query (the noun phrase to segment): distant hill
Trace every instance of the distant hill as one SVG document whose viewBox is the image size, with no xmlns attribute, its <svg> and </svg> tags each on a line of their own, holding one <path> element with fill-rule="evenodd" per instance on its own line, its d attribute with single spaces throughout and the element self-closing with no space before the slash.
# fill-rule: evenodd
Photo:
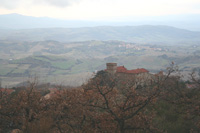
<svg viewBox="0 0 200 133">
<path fill-rule="evenodd" d="M 0 29 L 25 29 L 42 28 L 46 28 L 63 27 L 68 28 L 77 27 L 81 27 L 88 26 L 87 21 L 69 20 L 64 20 L 51 18 L 45 17 L 38 17 L 26 16 L 18 14 L 7 14 L 5 15 L 0 15 Z M 91 25 L 92 27 L 92 24 Z"/>
<path fill-rule="evenodd" d="M 192 14 L 172 15 L 164 16 L 144 17 L 126 17 L 120 18 L 116 21 L 117 20 L 101 21 L 91 21 L 71 20 L 64 20 L 45 17 L 38 17 L 26 16 L 18 14 L 7 14 L 3 15 L 0 15 L 0 29 L 23 29 L 44 28 L 77 28 L 84 27 L 105 26 L 128 26 L 149 25 L 166 25 L 175 27 L 185 29 L 196 31 L 200 31 L 200 14 Z"/>
<path fill-rule="evenodd" d="M 17 84 L 20 82 L 24 82 L 24 79 L 28 79 L 28 77 L 36 75 L 46 82 L 56 83 L 58 80 L 66 84 L 64 85 L 81 85 L 82 81 L 87 77 L 97 70 L 105 70 L 105 64 L 109 62 L 116 62 L 120 65 L 125 65 L 129 69 L 145 68 L 152 72 L 156 73 L 161 70 L 165 71 L 166 69 L 172 61 L 178 66 L 180 70 L 186 73 L 191 72 L 194 68 L 198 70 L 200 65 L 200 45 L 183 45 L 179 46 L 175 45 L 172 46 L 168 45 L 163 45 L 141 44 L 118 41 L 96 41 L 76 42 L 64 43 L 53 41 L 24 42 L 14 41 L 0 41 L 0 76 L 3 81 L 3 85 L 12 85 Z"/>
<path fill-rule="evenodd" d="M 28 41 L 40 41 L 53 40 L 63 42 L 68 42 L 94 40 L 102 40 L 100 41 L 114 40 L 125 41 L 139 43 L 151 43 L 162 44 L 167 43 L 165 44 L 189 43 L 191 44 L 200 42 L 200 32 L 197 32 L 181 29 L 168 26 L 158 26 L 145 25 L 141 26 L 127 26 L 117 27 L 105 26 L 95 27 L 73 28 L 55 28 L 37 29 L 15 30 L 1 30 L 0 33 L 0 40 L 5 40 Z"/>
</svg>

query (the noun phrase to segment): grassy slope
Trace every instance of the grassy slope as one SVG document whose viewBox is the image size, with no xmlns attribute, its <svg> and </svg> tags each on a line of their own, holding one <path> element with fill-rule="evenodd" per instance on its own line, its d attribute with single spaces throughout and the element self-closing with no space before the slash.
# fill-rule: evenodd
<svg viewBox="0 0 200 133">
<path fill-rule="evenodd" d="M 67 80 L 70 75 L 72 80 L 73 78 L 76 85 L 76 80 L 73 76 L 77 78 L 80 76 L 74 76 L 80 74 L 81 72 L 84 76 L 85 73 L 91 73 L 96 70 L 100 70 L 105 69 L 106 62 L 116 62 L 120 65 L 123 65 L 129 69 L 145 68 L 153 72 L 161 70 L 165 70 L 171 61 L 175 61 L 179 65 L 180 69 L 185 70 L 190 70 L 195 67 L 199 67 L 200 57 L 198 50 L 200 50 L 199 46 L 188 45 L 176 46 L 163 46 L 149 45 L 149 47 L 162 48 L 162 51 L 157 51 L 149 49 L 143 50 L 145 49 L 138 50 L 132 49 L 120 48 L 117 46 L 129 43 L 114 41 L 93 41 L 70 43 L 61 43 L 53 41 L 45 41 L 43 42 L 23 42 L 19 43 L 5 42 L 4 43 L 8 50 L 9 46 L 6 45 L 12 45 L 12 48 L 6 52 L 0 50 L 0 52 L 3 56 L 0 60 L 0 75 L 4 82 L 9 83 L 14 83 L 25 80 L 31 75 L 36 75 L 49 82 L 54 82 L 54 79 L 58 79 Z M 28 47 L 20 53 L 18 49 L 14 49 L 20 45 L 22 47 Z M 38 45 L 42 46 L 35 51 L 31 53 L 30 51 Z M 132 44 L 130 45 L 138 46 L 138 44 Z M 34 53 L 35 52 L 39 53 L 38 55 Z M 83 80 L 83 76 L 82 78 L 79 82 Z M 68 81 L 63 83 L 69 83 Z M 12 60 L 9 59 L 12 57 Z"/>
<path fill-rule="evenodd" d="M 13 40 L 30 41 L 37 41 L 54 40 L 64 42 L 82 41 L 93 40 L 114 40 L 127 41 L 141 43 L 157 43 L 190 42 L 195 42 L 200 41 L 200 32 L 196 32 L 180 29 L 167 26 L 156 26 L 145 25 L 141 26 L 134 26 L 114 27 L 108 26 L 96 27 L 88 28 L 90 27 L 82 28 L 61 28 L 41 29 L 37 29 L 17 30 L 2 32 L 4 31 L 0 32 L 0 40 L 5 39 L 8 35 L 9 39 Z"/>
</svg>

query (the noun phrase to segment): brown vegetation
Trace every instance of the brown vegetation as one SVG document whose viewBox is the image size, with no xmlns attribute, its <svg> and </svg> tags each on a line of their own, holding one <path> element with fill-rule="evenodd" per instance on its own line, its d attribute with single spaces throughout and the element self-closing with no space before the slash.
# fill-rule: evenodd
<svg viewBox="0 0 200 133">
<path fill-rule="evenodd" d="M 11 131 L 29 133 L 52 133 L 81 132 L 118 132 L 122 133 L 127 132 L 178 132 L 199 132 L 200 124 L 199 114 L 200 110 L 200 86 L 199 79 L 192 74 L 190 83 L 194 86 L 191 88 L 187 88 L 186 83 L 181 81 L 177 76 L 170 76 L 170 73 L 174 71 L 173 67 L 169 69 L 169 74 L 164 76 L 158 76 L 146 79 L 141 82 L 136 78 L 132 77 L 121 77 L 102 71 L 98 72 L 96 76 L 90 80 L 87 84 L 77 88 L 66 88 L 58 87 L 56 92 L 48 98 L 42 95 L 41 91 L 45 91 L 36 88 L 37 80 L 33 80 L 26 89 L 14 92 L 9 95 L 0 95 L 0 132 L 9 132 Z M 178 122 L 175 124 L 187 124 L 187 127 L 178 125 L 173 128 L 173 122 Z M 166 107 L 170 107 L 167 110 Z"/>
</svg>

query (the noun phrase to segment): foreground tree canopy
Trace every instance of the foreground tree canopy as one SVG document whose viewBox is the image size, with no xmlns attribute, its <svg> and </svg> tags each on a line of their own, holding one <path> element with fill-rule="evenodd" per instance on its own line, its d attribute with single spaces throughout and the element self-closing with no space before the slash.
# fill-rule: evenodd
<svg viewBox="0 0 200 133">
<path fill-rule="evenodd" d="M 86 84 L 76 88 L 55 87 L 52 92 L 46 89 L 38 89 L 36 80 L 32 81 L 28 87 L 24 88 L 15 88 L 15 92 L 8 94 L 1 91 L 0 96 L 0 132 L 11 132 L 11 131 L 27 133 L 48 133 L 89 132 L 118 132 L 122 133 L 133 132 L 164 132 L 175 133 L 179 132 L 183 133 L 192 132 L 200 132 L 200 78 L 193 73 L 192 72 L 190 81 L 186 82 L 181 81 L 178 76 L 169 76 L 175 69 L 171 67 L 166 75 L 156 75 L 146 78 L 140 79 L 127 76 L 119 76 L 110 74 L 104 71 L 100 71 Z"/>
</svg>

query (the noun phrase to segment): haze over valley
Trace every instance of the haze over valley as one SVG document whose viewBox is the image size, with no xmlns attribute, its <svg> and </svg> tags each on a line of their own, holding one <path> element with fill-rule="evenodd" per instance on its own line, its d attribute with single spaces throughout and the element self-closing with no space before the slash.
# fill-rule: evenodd
<svg viewBox="0 0 200 133">
<path fill-rule="evenodd" d="M 146 1 L 147 6 L 143 4 L 145 2 L 138 2 L 127 0 L 123 2 L 119 0 L 118 2 L 107 1 L 105 6 L 103 1 L 95 1 L 85 0 L 69 1 L 71 0 L 54 2 L 46 1 L 39 2 L 32 0 L 27 2 L 19 1 L 13 2 L 2 0 L 2 6 L 0 6 L 0 64 L 0 70 L 1 82 L 3 86 L 13 86 L 25 82 L 30 76 L 35 75 L 39 77 L 41 82 L 57 84 L 63 84 L 73 86 L 78 86 L 85 82 L 96 72 L 100 70 L 104 70 L 107 62 L 115 62 L 130 69 L 145 68 L 155 73 L 161 70 L 165 71 L 171 62 L 175 62 L 179 66 L 181 71 L 187 73 L 196 68 L 199 69 L 200 23 L 200 13 L 195 6 L 199 3 L 195 1 L 175 2 L 169 1 L 164 3 L 159 1 Z M 171 5 L 169 9 L 167 5 Z"/>
<path fill-rule="evenodd" d="M 97 133 L 200 133 L 200 0 L 0 0 L 0 133 Z"/>
<path fill-rule="evenodd" d="M 22 85 L 29 77 L 34 75 L 39 77 L 40 81 L 44 83 L 61 84 L 73 86 L 78 86 L 85 82 L 92 76 L 94 72 L 105 69 L 105 64 L 108 62 L 116 62 L 120 65 L 123 65 L 130 69 L 145 68 L 154 73 L 161 71 L 165 71 L 171 62 L 175 62 L 183 73 L 190 73 L 194 68 L 199 69 L 200 55 L 200 32 L 197 27 L 196 31 L 164 25 L 145 25 L 123 26 L 92 26 L 92 24 L 88 27 L 81 27 L 78 22 L 74 28 L 68 25 L 69 28 L 60 28 L 56 27 L 46 28 L 52 24 L 50 20 L 49 24 L 45 18 L 35 18 L 23 16 L 15 14 L 10 15 L 1 15 L 0 18 L 4 17 L 4 23 L 1 23 L 1 27 L 5 27 L 0 31 L 0 64 L 1 62 L 0 69 L 1 81 L 3 86 L 14 86 L 18 84 Z M 14 17 L 20 18 L 14 23 L 6 23 L 10 19 L 14 19 Z M 69 21 L 57 21 L 65 24 Z M 37 28 L 33 26 L 38 26 Z"/>
</svg>

